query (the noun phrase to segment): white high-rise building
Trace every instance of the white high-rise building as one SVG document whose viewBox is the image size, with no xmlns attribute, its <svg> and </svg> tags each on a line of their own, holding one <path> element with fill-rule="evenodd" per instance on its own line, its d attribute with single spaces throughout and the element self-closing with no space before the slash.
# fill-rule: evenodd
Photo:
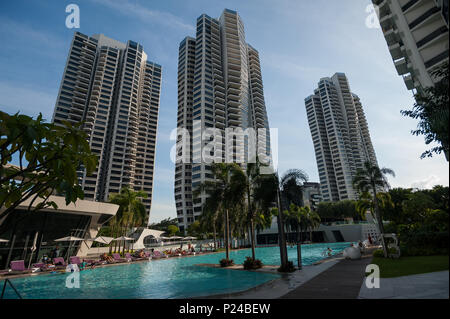
<svg viewBox="0 0 450 319">
<path fill-rule="evenodd" d="M 357 199 L 357 193 L 353 186 L 353 179 L 358 169 L 363 167 L 364 162 L 369 161 L 378 166 L 377 160 L 370 136 L 368 126 L 360 100 L 357 95 L 352 93 L 346 76 L 342 73 L 337 73 L 330 78 L 322 78 L 313 94 L 305 99 L 306 110 L 314 146 L 320 181 L 320 190 L 323 201 L 337 201 L 347 199 Z"/>
<path fill-rule="evenodd" d="M 396 69 L 399 75 L 403 76 L 406 85 L 409 90 L 415 89 L 420 92 L 427 87 L 433 86 L 438 79 L 432 78 L 431 70 L 449 60 L 449 29 L 448 20 L 449 0 L 372 0 L 373 4 L 377 6 L 379 14 L 379 21 Z"/>
<path fill-rule="evenodd" d="M 257 137 L 257 145 L 264 149 L 265 154 L 270 159 L 270 145 L 269 128 L 264 99 L 261 72 L 258 52 L 246 42 L 243 22 L 237 12 L 225 9 L 219 19 L 214 19 L 203 13 L 197 20 L 197 29 L 196 38 L 187 37 L 180 43 L 178 73 L 178 116 L 177 161 L 175 171 L 175 198 L 179 227 L 182 232 L 201 215 L 205 194 L 194 200 L 192 191 L 202 183 L 213 178 L 210 168 L 212 162 L 234 162 L 245 163 L 250 158 L 246 148 L 250 143 L 247 135 L 236 135 L 233 140 L 225 140 L 225 133 L 228 128 L 259 129 Z M 213 148 L 204 147 L 213 140 Z M 244 152 L 240 152 L 241 145 Z M 205 134 L 209 135 L 205 140 Z"/>
<path fill-rule="evenodd" d="M 107 201 L 110 193 L 118 193 L 122 187 L 128 186 L 132 189 L 145 191 L 149 196 L 142 200 L 146 207 L 148 221 L 152 198 L 155 152 L 161 81 L 161 66 L 147 60 L 147 56 L 141 44 L 131 41 L 124 43 L 108 38 L 101 34 L 90 37 L 76 31 L 72 41 L 53 116 L 53 122 L 59 124 L 64 120 L 74 123 L 84 122 L 83 128 L 88 135 L 91 151 L 99 156 L 99 163 L 93 175 L 87 177 L 84 170 L 79 170 L 79 179 L 87 199 L 98 201 Z"/>
</svg>

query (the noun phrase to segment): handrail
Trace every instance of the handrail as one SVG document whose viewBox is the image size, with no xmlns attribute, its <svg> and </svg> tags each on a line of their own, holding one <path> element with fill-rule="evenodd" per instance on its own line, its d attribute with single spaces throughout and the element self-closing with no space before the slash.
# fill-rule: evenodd
<svg viewBox="0 0 450 319">
<path fill-rule="evenodd" d="M 5 279 L 5 281 L 3 287 L 2 292 L 0 296 L 0 299 L 3 299 L 6 287 L 6 285 L 8 282 L 11 287 L 15 292 L 19 298 L 19 299 L 23 299 L 22 298 L 21 296 L 12 283 L 9 279 Z"/>
</svg>

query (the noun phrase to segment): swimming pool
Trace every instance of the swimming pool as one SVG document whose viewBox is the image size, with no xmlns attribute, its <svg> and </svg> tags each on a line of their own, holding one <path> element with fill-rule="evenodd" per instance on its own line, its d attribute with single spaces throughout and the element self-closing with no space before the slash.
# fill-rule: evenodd
<svg viewBox="0 0 450 319">
<path fill-rule="evenodd" d="M 279 278 L 279 274 L 240 271 L 216 268 L 196 266 L 196 264 L 209 263 L 217 263 L 221 259 L 225 257 L 225 253 L 212 254 L 181 258 L 173 258 L 87 270 L 80 272 L 80 288 L 66 288 L 66 279 L 69 274 L 49 274 L 11 279 L 11 281 L 23 298 L 36 299 L 54 299 L 58 298 L 71 299 L 85 298 L 90 299 L 115 298 L 185 298 L 218 294 L 229 293 L 246 290 L 274 279 Z M 329 246 L 335 255 L 340 252 L 350 243 L 334 243 L 330 244 L 324 244 L 302 245 L 302 265 L 308 265 L 325 258 L 323 253 Z M 267 265 L 280 265 L 279 246 L 273 247 L 256 248 L 256 256 Z M 236 263 L 242 263 L 252 252 L 248 249 L 236 251 L 231 251 L 230 256 Z M 296 265 L 296 247 L 288 247 L 288 256 Z M 18 298 L 8 285 L 5 292 L 5 298 Z M 0 287 L 3 287 L 3 281 L 0 281 Z"/>
</svg>

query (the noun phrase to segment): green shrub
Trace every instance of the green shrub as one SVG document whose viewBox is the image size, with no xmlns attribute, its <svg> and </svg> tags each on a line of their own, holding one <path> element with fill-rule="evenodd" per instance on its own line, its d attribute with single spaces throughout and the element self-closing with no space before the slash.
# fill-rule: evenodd
<svg viewBox="0 0 450 319">
<path fill-rule="evenodd" d="M 254 259 L 250 257 L 246 257 L 246 259 L 243 264 L 245 270 L 252 270 L 261 268 L 263 265 L 261 261 L 257 259 L 254 260 Z"/>
<path fill-rule="evenodd" d="M 384 253 L 383 249 L 378 249 L 373 252 L 373 257 L 379 257 L 383 258 L 384 257 Z M 388 250 L 388 254 L 397 254 L 397 250 L 394 248 L 389 248 Z"/>
<path fill-rule="evenodd" d="M 285 268 L 281 267 L 278 268 L 278 272 L 294 272 L 295 270 L 295 269 L 294 265 L 292 261 L 288 261 L 286 266 Z"/>
<path fill-rule="evenodd" d="M 226 267 L 233 266 L 234 264 L 233 260 L 232 259 L 230 260 L 223 258 L 225 259 L 221 259 L 220 262 L 220 266 L 222 267 Z"/>
<path fill-rule="evenodd" d="M 443 254 L 445 255 L 449 253 L 449 232 L 431 232 L 423 230 L 416 231 L 413 229 L 404 229 L 400 235 L 400 244 L 402 255 L 409 256 L 421 256 L 438 255 Z"/>
</svg>

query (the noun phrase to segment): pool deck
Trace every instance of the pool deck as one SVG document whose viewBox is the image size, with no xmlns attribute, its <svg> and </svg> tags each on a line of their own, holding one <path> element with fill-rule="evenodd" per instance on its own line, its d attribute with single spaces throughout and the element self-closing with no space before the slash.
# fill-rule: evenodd
<svg viewBox="0 0 450 319">
<path fill-rule="evenodd" d="M 280 279 L 275 279 L 258 286 L 242 292 L 201 297 L 211 299 L 357 299 L 360 291 L 361 285 L 365 277 L 365 267 L 372 261 L 372 253 L 375 247 L 367 250 L 360 260 L 347 260 L 340 254 L 324 259 L 312 265 L 304 266 L 302 270 L 291 273 L 286 273 L 280 274 L 277 270 L 278 266 L 267 266 L 254 271 L 276 273 L 280 275 Z M 226 267 L 229 269 L 242 270 L 242 265 L 236 265 L 231 267 Z M 203 264 L 202 266 L 213 266 L 211 265 Z"/>
<path fill-rule="evenodd" d="M 376 289 L 369 289 L 363 282 L 359 294 L 359 299 L 449 299 L 449 271 L 436 272 L 390 278 L 380 278 L 380 287 Z"/>
<path fill-rule="evenodd" d="M 365 270 L 367 265 L 371 263 L 372 257 L 372 251 L 368 250 L 359 260 L 353 260 L 343 259 L 339 262 L 304 284 L 294 289 L 280 298 L 284 299 L 357 299 L 363 282 L 365 278 Z"/>
</svg>

